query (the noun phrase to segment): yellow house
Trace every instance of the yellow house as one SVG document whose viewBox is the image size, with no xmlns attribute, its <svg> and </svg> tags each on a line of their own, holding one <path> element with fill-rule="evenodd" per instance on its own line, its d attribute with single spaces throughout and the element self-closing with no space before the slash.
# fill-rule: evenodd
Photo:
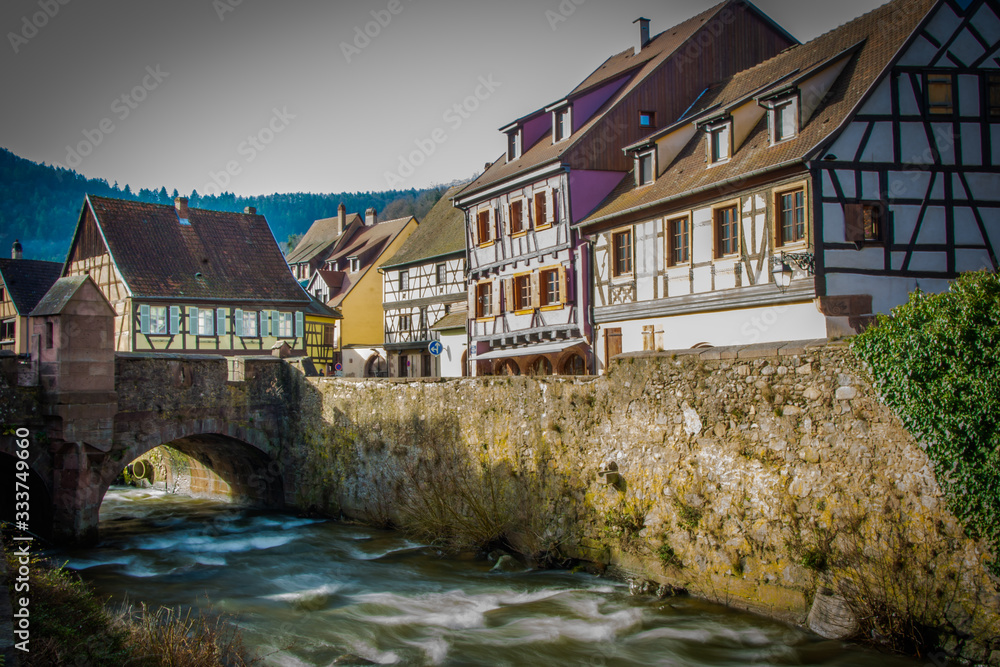
<svg viewBox="0 0 1000 667">
<path fill-rule="evenodd" d="M 323 301 L 342 315 L 340 341 L 339 372 L 346 377 L 372 377 L 385 376 L 387 371 L 384 343 L 383 279 L 377 269 L 394 254 L 417 228 L 418 222 L 414 217 L 378 222 L 374 209 L 368 209 L 363 221 L 359 218 L 347 225 L 322 268 L 314 274 L 307 287 L 308 293 Z"/>
<path fill-rule="evenodd" d="M 339 323 L 343 318 L 341 314 L 313 297 L 309 306 L 305 311 L 306 353 L 312 360 L 320 374 L 329 376 L 335 374 L 335 365 L 339 362 L 340 348 L 340 328 Z"/>
<path fill-rule="evenodd" d="M 16 354 L 25 354 L 29 352 L 29 344 L 30 334 L 28 316 L 49 289 L 61 275 L 62 267 L 61 263 L 23 259 L 23 251 L 20 242 L 14 241 L 11 259 L 0 259 L 0 350 L 10 351 Z"/>
</svg>

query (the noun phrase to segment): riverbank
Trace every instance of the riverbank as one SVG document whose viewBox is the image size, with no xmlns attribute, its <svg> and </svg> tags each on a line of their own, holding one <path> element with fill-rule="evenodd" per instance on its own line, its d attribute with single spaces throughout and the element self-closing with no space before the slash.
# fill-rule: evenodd
<svg viewBox="0 0 1000 667">
<path fill-rule="evenodd" d="M 31 556 L 27 566 L 27 587 L 14 591 L 14 577 L 3 578 L 3 592 L 0 613 L 5 628 L 11 628 L 12 611 L 9 600 L 28 599 L 28 640 L 17 639 L 20 649 L 12 646 L 4 651 L 5 666 L 45 667 L 74 664 L 140 667 L 168 667 L 172 665 L 191 667 L 213 667 L 251 665 L 257 661 L 243 645 L 239 631 L 226 620 L 142 605 L 110 608 L 78 576 L 39 557 Z M 8 572 L 18 572 L 23 564 L 4 535 L 2 567 Z"/>
<path fill-rule="evenodd" d="M 614 566 L 635 577 L 688 590 L 695 596 L 805 626 L 818 593 L 834 591 L 854 615 L 853 635 L 881 638 L 895 649 L 925 654 L 928 648 L 985 664 L 1000 664 L 998 583 L 984 567 L 990 556 L 987 546 L 968 537 L 949 511 L 925 453 L 896 417 L 879 400 L 846 345 L 818 342 L 630 355 L 613 364 L 607 376 L 597 379 L 541 378 L 489 378 L 413 383 L 313 379 L 302 386 L 294 479 L 286 479 L 297 507 L 395 526 L 452 547 L 503 543 L 538 560 L 580 559 Z"/>
</svg>

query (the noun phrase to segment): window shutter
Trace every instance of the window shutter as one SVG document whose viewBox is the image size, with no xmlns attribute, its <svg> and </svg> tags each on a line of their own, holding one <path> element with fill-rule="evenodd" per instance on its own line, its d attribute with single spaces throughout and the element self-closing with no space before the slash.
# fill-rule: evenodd
<svg viewBox="0 0 1000 667">
<path fill-rule="evenodd" d="M 489 223 L 490 238 L 486 240 L 495 240 L 498 236 L 497 224 L 498 222 L 498 209 L 492 206 L 489 208 L 490 224 Z"/>
<path fill-rule="evenodd" d="M 271 330 L 270 333 L 272 337 L 279 337 L 281 333 L 281 324 L 279 311 L 271 311 L 270 316 L 270 326 Z"/>
<path fill-rule="evenodd" d="M 305 332 L 304 327 L 304 312 L 295 312 L 295 328 L 294 335 L 297 337 L 304 337 Z"/>
<path fill-rule="evenodd" d="M 540 308 L 540 273 L 537 270 L 530 275 L 529 283 L 530 281 L 531 301 L 531 308 L 536 309 Z"/>
<path fill-rule="evenodd" d="M 140 332 L 143 334 L 150 334 L 150 305 L 140 305 Z"/>
<path fill-rule="evenodd" d="M 467 284 L 468 316 L 468 319 L 475 319 L 477 312 L 476 304 L 477 290 L 476 283 Z"/>
<path fill-rule="evenodd" d="M 478 232 L 479 220 L 479 210 L 471 211 L 470 215 L 471 219 L 470 229 L 471 235 L 471 242 L 473 247 L 478 246 L 479 244 Z"/>
<path fill-rule="evenodd" d="M 505 309 L 509 312 L 515 311 L 515 303 L 513 289 L 514 278 L 507 278 L 502 280 L 504 295 Z"/>
<path fill-rule="evenodd" d="M 243 320 L 243 311 L 240 309 L 235 309 L 233 318 L 234 324 L 234 332 L 237 337 L 242 337 L 244 333 Z"/>
<path fill-rule="evenodd" d="M 845 205 L 845 234 L 847 242 L 852 242 L 856 244 L 863 244 L 865 239 L 865 235 L 863 213 L 863 205 L 860 203 L 849 203 Z"/>
<path fill-rule="evenodd" d="M 216 326 L 217 334 L 221 336 L 227 334 L 227 329 L 226 314 L 225 309 L 219 308 L 216 312 Z"/>
<path fill-rule="evenodd" d="M 260 311 L 260 330 L 259 334 L 261 338 L 265 338 L 270 336 L 268 325 L 268 311 Z"/>
<path fill-rule="evenodd" d="M 567 275 L 566 269 L 563 265 L 558 268 L 559 290 L 559 295 L 560 303 L 567 304 L 570 302 L 568 290 Z"/>
<path fill-rule="evenodd" d="M 176 306 L 170 306 L 170 311 L 169 334 L 176 334 L 180 332 L 180 307 Z"/>
<path fill-rule="evenodd" d="M 496 317 L 500 315 L 500 304 L 501 300 L 500 291 L 501 291 L 499 281 L 495 280 L 491 282 L 492 311 L 490 316 Z"/>
<path fill-rule="evenodd" d="M 199 319 L 199 309 L 195 307 L 188 307 L 188 333 L 195 335 L 201 335 Z"/>
<path fill-rule="evenodd" d="M 555 220 L 554 213 L 555 213 L 554 202 L 554 190 L 550 189 L 545 192 L 546 210 L 546 224 L 553 224 Z"/>
</svg>

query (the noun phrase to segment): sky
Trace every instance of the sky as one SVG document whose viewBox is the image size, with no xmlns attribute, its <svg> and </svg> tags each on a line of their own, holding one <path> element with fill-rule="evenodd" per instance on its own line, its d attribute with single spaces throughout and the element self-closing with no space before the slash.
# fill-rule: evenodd
<svg viewBox="0 0 1000 667">
<path fill-rule="evenodd" d="M 471 177 L 504 151 L 504 138 L 497 128 L 563 97 L 607 58 L 638 43 L 637 17 L 649 17 L 654 35 L 698 13 L 713 4 L 688 0 L 363 0 L 349 3 L 317 0 L 4 0 L 0 8 L 0 74 L 5 98 L 0 108 L 0 145 L 27 159 L 74 168 L 86 176 L 133 187 L 248 195 L 293 192 L 331 192 L 421 188 Z M 805 42 L 883 3 L 879 0 L 758 0 L 755 4 L 799 40 Z"/>
</svg>

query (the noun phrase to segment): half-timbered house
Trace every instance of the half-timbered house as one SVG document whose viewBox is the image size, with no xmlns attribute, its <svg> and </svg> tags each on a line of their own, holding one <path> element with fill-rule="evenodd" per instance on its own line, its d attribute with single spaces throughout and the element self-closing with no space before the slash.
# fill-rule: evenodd
<svg viewBox="0 0 1000 667">
<path fill-rule="evenodd" d="M 26 354 L 30 352 L 30 343 L 31 331 L 28 316 L 45 294 L 61 275 L 62 267 L 61 263 L 23 259 L 23 248 L 20 242 L 16 240 L 12 246 L 12 255 L 10 259 L 0 258 L 0 349 L 18 354 Z"/>
<path fill-rule="evenodd" d="M 651 38 L 648 19 L 639 19 L 639 45 L 609 58 L 568 95 L 501 128 L 507 139 L 507 151 L 456 198 L 456 205 L 465 211 L 469 252 L 469 304 L 470 352 L 476 373 L 585 373 L 594 371 L 589 293 L 590 251 L 573 228 L 616 188 L 633 166 L 621 148 L 680 117 L 708 85 L 776 54 L 796 41 L 749 2 L 729 0 Z"/>
<path fill-rule="evenodd" d="M 341 314 L 340 349 L 334 367 L 341 366 L 337 372 L 347 377 L 383 377 L 388 373 L 384 343 L 384 313 L 382 307 L 382 277 L 378 270 L 403 244 L 418 227 L 418 221 L 413 217 L 378 222 L 375 210 L 369 208 L 364 218 L 347 225 L 335 244 L 322 269 L 315 272 L 307 287 L 308 292 Z"/>
<path fill-rule="evenodd" d="M 903 302 L 912 290 L 940 291 L 961 272 L 996 267 L 1000 227 L 1000 29 L 996 3 L 988 1 L 895 0 L 832 31 L 703 91 L 696 104 L 676 122 L 627 147 L 635 171 L 607 200 L 576 227 L 594 241 L 594 313 L 602 362 L 622 351 L 834 337 L 857 332 L 879 314 Z"/>
<path fill-rule="evenodd" d="M 115 309 L 115 350 L 132 352 L 153 351 L 234 356 L 271 354 L 274 347 L 286 344 L 294 355 L 305 355 L 305 311 L 310 302 L 307 295 L 291 274 L 265 219 L 249 207 L 242 214 L 189 208 L 187 198 L 178 198 L 173 207 L 87 195 L 62 273 L 65 277 L 89 274 Z"/>
<path fill-rule="evenodd" d="M 293 249 L 289 251 L 286 260 L 296 280 L 309 281 L 315 272 L 323 267 L 338 240 L 349 227 L 361 225 L 362 221 L 358 214 L 347 214 L 345 204 L 339 204 L 337 217 L 316 220 Z"/>
<path fill-rule="evenodd" d="M 460 343 L 451 334 L 444 342 L 434 326 L 449 313 L 460 313 L 464 329 L 466 316 L 467 286 L 465 275 L 466 257 L 464 213 L 453 206 L 452 199 L 464 186 L 456 186 L 446 192 L 396 254 L 382 268 L 385 339 L 389 376 L 394 377 L 440 377 L 446 375 L 446 370 L 461 369 L 466 350 L 465 336 L 461 336 Z M 440 355 L 433 355 L 428 348 L 433 341 L 442 343 Z"/>
</svg>

